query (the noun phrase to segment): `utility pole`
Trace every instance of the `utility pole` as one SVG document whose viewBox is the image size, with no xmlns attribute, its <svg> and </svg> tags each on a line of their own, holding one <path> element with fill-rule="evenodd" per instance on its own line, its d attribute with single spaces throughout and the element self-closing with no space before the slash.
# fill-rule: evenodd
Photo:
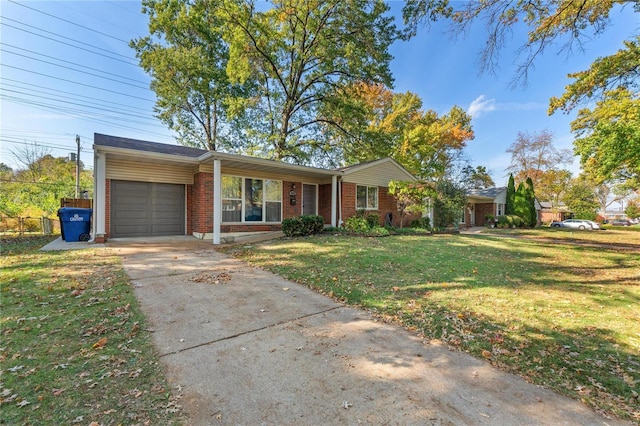
<svg viewBox="0 0 640 426">
<path fill-rule="evenodd" d="M 76 159 L 76 181 L 75 198 L 77 199 L 79 198 L 80 188 L 80 139 L 79 135 L 76 135 L 77 152 Z"/>
</svg>

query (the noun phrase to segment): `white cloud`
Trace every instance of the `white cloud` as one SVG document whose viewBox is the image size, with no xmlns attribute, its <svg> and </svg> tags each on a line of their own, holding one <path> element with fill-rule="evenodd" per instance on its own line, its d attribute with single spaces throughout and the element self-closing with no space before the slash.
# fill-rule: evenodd
<svg viewBox="0 0 640 426">
<path fill-rule="evenodd" d="M 486 99 L 485 95 L 481 95 L 474 99 L 471 103 L 467 111 L 468 114 L 473 118 L 479 117 L 482 113 L 496 110 L 495 99 Z"/>
</svg>

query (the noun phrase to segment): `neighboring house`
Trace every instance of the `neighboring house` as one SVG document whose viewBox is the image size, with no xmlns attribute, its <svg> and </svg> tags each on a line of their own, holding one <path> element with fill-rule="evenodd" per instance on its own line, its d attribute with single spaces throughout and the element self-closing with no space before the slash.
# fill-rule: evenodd
<svg viewBox="0 0 640 426">
<path fill-rule="evenodd" d="M 332 170 L 296 165 L 270 160 L 104 135 L 94 134 L 94 239 L 99 242 L 109 238 L 175 235 L 193 235 L 199 238 L 212 238 L 215 245 L 221 242 L 221 233 L 280 230 L 282 219 L 307 214 L 317 214 L 323 217 L 326 225 L 337 226 L 361 209 L 378 215 L 382 225 L 388 212 L 392 214 L 394 225 L 398 226 L 400 219 L 395 199 L 387 192 L 390 180 L 414 181 L 415 177 L 390 157 L 341 169 Z"/>
<path fill-rule="evenodd" d="M 626 220 L 628 219 L 627 214 L 620 210 L 607 210 L 604 216 L 605 220 L 609 221 L 610 220 Z"/>
<path fill-rule="evenodd" d="M 486 216 L 490 215 L 496 217 L 505 214 L 507 187 L 494 187 L 483 189 L 474 189 L 467 191 L 467 204 L 464 210 L 463 219 L 461 223 L 462 226 L 483 226 L 488 223 Z"/>
<path fill-rule="evenodd" d="M 538 222 L 547 224 L 556 221 L 562 221 L 570 218 L 573 216 L 573 212 L 563 203 L 559 203 L 559 205 L 554 207 L 551 202 L 538 202 L 536 199 L 536 208 L 538 211 Z"/>
</svg>

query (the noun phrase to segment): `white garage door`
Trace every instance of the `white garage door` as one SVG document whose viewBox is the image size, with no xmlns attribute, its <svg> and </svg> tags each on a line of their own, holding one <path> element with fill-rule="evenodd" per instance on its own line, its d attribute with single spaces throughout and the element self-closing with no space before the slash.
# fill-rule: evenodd
<svg viewBox="0 0 640 426">
<path fill-rule="evenodd" d="M 177 184 L 154 183 L 112 180 L 110 190 L 110 225 L 111 237 L 131 237 L 154 236 L 185 235 L 185 186 Z"/>
</svg>

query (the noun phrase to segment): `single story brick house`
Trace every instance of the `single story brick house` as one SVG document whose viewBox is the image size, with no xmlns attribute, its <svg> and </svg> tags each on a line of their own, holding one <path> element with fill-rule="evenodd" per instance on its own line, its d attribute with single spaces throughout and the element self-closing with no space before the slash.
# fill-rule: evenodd
<svg viewBox="0 0 640 426">
<path fill-rule="evenodd" d="M 560 203 L 555 207 L 552 202 L 538 202 L 536 199 L 536 208 L 538 211 L 538 219 L 540 223 L 548 224 L 554 221 L 562 221 L 570 218 L 574 215 L 569 208 L 564 203 Z"/>
<path fill-rule="evenodd" d="M 105 135 L 95 133 L 94 138 L 94 240 L 98 243 L 109 238 L 178 235 L 193 235 L 199 238 L 211 238 L 214 244 L 220 244 L 222 233 L 281 230 L 282 219 L 307 214 L 317 214 L 323 217 L 326 225 L 337 226 L 361 209 L 378 215 L 382 225 L 387 214 L 391 212 L 394 225 L 399 225 L 400 219 L 395 198 L 388 193 L 389 181 L 414 181 L 415 177 L 390 157 L 339 169 L 331 170 L 251 157 Z"/>
<path fill-rule="evenodd" d="M 487 223 L 486 216 L 489 215 L 496 217 L 505 214 L 507 187 L 493 187 L 484 189 L 474 189 L 467 191 L 467 204 L 462 215 L 462 219 L 461 226 L 483 226 Z"/>
</svg>

